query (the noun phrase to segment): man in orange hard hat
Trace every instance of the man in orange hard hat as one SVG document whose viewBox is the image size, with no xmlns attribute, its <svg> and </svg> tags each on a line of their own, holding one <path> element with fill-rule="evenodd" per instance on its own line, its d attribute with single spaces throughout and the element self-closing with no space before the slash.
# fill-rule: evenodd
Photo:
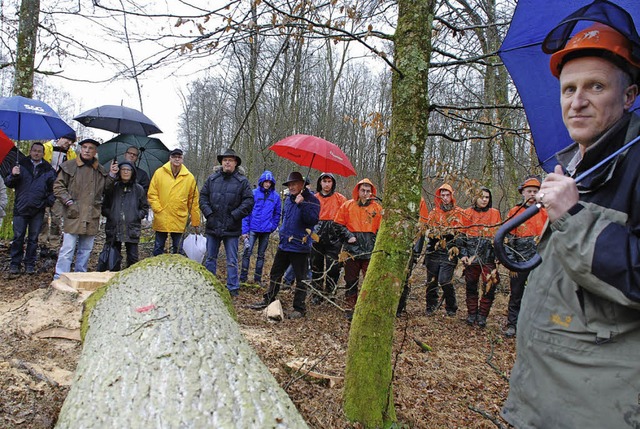
<svg viewBox="0 0 640 429">
<path fill-rule="evenodd" d="M 576 183 L 574 177 L 597 165 L 640 133 L 640 116 L 630 112 L 638 94 L 638 80 L 640 73 L 640 41 L 630 16 L 613 3 L 596 1 L 587 20 L 607 22 L 608 17 L 615 16 L 615 24 L 605 25 L 596 23 L 576 34 L 550 57 L 551 71 L 560 81 L 560 100 L 564 124 L 575 144 L 557 154 L 558 166 L 543 181 L 535 198 L 547 209 L 549 220 L 538 247 L 543 263 L 531 273 L 518 320 L 517 357 L 510 379 L 510 392 L 501 414 L 514 427 L 596 428 L 640 426 L 640 366 L 637 359 L 640 339 L 640 145 L 632 146 Z M 558 26 L 569 34 L 576 21 L 585 19 L 583 8 L 578 16 L 571 16 Z"/>
<path fill-rule="evenodd" d="M 538 213 L 510 232 L 506 249 L 508 256 L 515 261 L 523 261 L 528 260 L 535 255 L 537 248 L 537 243 L 547 220 L 547 212 L 542 207 Z M 521 306 L 521 302 L 529 275 L 531 271 L 514 272 L 510 272 L 510 293 L 508 307 L 507 325 L 504 334 L 510 338 L 516 336 L 516 328 Z M 523 213 L 530 206 L 536 203 L 536 196 L 542 184 L 537 177 L 529 177 L 517 188 L 522 196 L 522 202 L 515 206 L 508 212 L 507 219 L 516 218 Z"/>
</svg>

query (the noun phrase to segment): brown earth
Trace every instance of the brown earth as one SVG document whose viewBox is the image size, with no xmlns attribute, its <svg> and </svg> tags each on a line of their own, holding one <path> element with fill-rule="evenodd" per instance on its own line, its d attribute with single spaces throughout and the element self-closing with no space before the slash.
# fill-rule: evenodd
<svg viewBox="0 0 640 429">
<path fill-rule="evenodd" d="M 447 317 L 442 309 L 433 317 L 424 316 L 425 269 L 419 265 L 412 276 L 413 290 L 409 300 L 407 313 L 397 320 L 394 344 L 394 391 L 397 415 L 402 428 L 491 428 L 508 426 L 498 415 L 508 391 L 507 378 L 515 358 L 515 341 L 505 339 L 501 332 L 506 320 L 507 295 L 501 292 L 497 294 L 487 328 L 470 327 L 465 324 L 464 287 L 458 276 L 456 287 L 460 308 L 456 317 Z M 39 272 L 35 275 L 8 276 L 8 242 L 0 242 L 0 428 L 52 428 L 68 390 L 81 348 L 79 341 L 68 339 L 39 339 L 34 335 L 50 328 L 78 329 L 81 301 L 49 289 L 55 260 L 44 258 L 38 262 Z M 306 360 L 315 364 L 313 371 L 342 378 L 344 372 L 349 326 L 341 310 L 343 290 L 339 291 L 335 306 L 327 302 L 317 306 L 310 304 L 306 319 L 270 322 L 259 312 L 248 309 L 247 305 L 261 299 L 261 288 L 244 285 L 235 305 L 243 333 L 281 385 L 288 393 L 310 426 L 314 428 L 351 428 L 341 409 L 342 381 L 333 385 L 287 370 L 286 362 Z M 285 290 L 279 295 L 286 313 L 292 302 L 292 293 Z M 417 339 L 431 346 L 432 352 L 423 352 L 413 340 Z M 141 255 L 149 255 L 150 244 L 141 245 Z M 96 249 L 90 268 L 95 267 Z"/>
</svg>

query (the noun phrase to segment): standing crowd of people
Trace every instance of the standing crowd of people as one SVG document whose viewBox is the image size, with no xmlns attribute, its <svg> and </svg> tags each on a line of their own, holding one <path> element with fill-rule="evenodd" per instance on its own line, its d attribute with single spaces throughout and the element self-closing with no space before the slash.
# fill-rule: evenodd
<svg viewBox="0 0 640 429">
<path fill-rule="evenodd" d="M 259 310 L 275 300 L 288 269 L 296 277 L 292 318 L 306 315 L 306 297 L 310 285 L 314 305 L 335 297 L 341 270 L 344 269 L 346 318 L 351 320 L 358 295 L 358 284 L 366 274 L 383 213 L 375 184 L 366 178 L 355 184 L 349 200 L 337 191 L 337 179 L 332 173 L 321 173 L 314 190 L 300 172 L 292 172 L 283 184 L 287 191 L 283 201 L 272 172 L 265 169 L 254 190 L 241 167 L 242 159 L 233 149 L 227 149 L 217 157 L 219 163 L 199 191 L 193 174 L 184 165 L 184 155 L 181 149 L 171 150 L 168 162 L 155 171 L 151 179 L 136 163 L 139 152 L 135 147 L 127 148 L 122 162 L 111 161 L 108 172 L 97 159 L 98 140 L 86 139 L 79 142 L 77 155 L 72 148 L 76 135 L 68 135 L 53 142 L 32 144 L 29 155 L 2 182 L 16 191 L 9 274 L 35 273 L 39 236 L 43 246 L 56 245 L 56 230 L 62 235 L 53 279 L 72 269 L 85 273 L 100 224 L 100 215 L 105 217 L 105 247 L 119 256 L 111 267 L 99 262 L 98 270 L 116 270 L 138 263 L 142 221 L 153 211 L 152 229 L 155 233 L 153 256 L 163 254 L 170 238 L 170 253 L 182 253 L 182 239 L 189 225 L 199 232 L 201 215 L 205 218 L 206 254 L 205 267 L 216 275 L 220 245 L 224 245 L 226 260 L 226 285 L 231 296 L 238 296 L 241 283 L 248 282 L 251 255 L 257 242 L 258 248 L 252 283 L 262 284 L 265 256 L 271 234 L 277 230 L 280 238 L 263 301 L 251 306 Z M 467 323 L 485 327 L 499 279 L 491 238 L 501 221 L 500 213 L 492 205 L 491 190 L 482 187 L 472 206 L 465 210 L 456 205 L 453 187 L 444 183 L 435 191 L 434 206 L 430 212 L 423 198 L 420 207 L 422 240 L 426 242 L 424 262 L 427 270 L 426 295 L 426 315 L 433 315 L 444 301 L 445 313 L 454 317 L 458 307 L 452 279 L 458 260 L 463 263 L 466 285 Z M 546 219 L 544 210 L 513 232 L 510 247 L 515 259 L 530 257 Z M 512 277 L 507 336 L 514 336 L 519 307 L 528 273 L 517 273 Z M 534 202 L 541 181 L 529 177 L 520 188 L 524 201 L 509 212 L 510 218 Z M 343 250 L 350 256 L 341 262 L 338 254 Z M 125 264 L 120 263 L 123 244 L 126 252 Z M 244 250 L 239 259 L 238 252 L 241 243 Z"/>
</svg>

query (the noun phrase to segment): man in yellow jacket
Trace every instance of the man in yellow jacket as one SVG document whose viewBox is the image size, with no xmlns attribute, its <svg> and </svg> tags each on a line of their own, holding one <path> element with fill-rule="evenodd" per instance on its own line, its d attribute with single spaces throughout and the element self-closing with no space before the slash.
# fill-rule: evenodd
<svg viewBox="0 0 640 429">
<path fill-rule="evenodd" d="M 66 135 L 65 135 L 54 141 L 54 139 L 43 144 L 44 148 L 44 155 L 43 159 L 50 163 L 55 170 L 58 171 L 60 165 L 67 160 L 75 159 L 77 155 L 74 145 L 76 141 L 76 132 L 72 132 Z"/>
<path fill-rule="evenodd" d="M 200 224 L 199 193 L 194 175 L 183 165 L 183 151 L 177 148 L 170 151 L 170 160 L 155 172 L 151 181 L 148 193 L 148 201 L 154 214 L 152 226 L 155 232 L 155 241 L 153 255 L 156 256 L 164 253 L 165 246 L 169 233 L 172 240 L 171 253 L 180 253 L 182 249 L 182 236 L 186 229 L 189 215 L 191 215 L 190 224 L 198 229 Z"/>
<path fill-rule="evenodd" d="M 52 207 L 46 209 L 45 216 L 39 238 L 41 245 L 41 255 L 55 257 L 58 253 L 57 249 L 60 247 L 60 241 L 62 234 L 64 211 L 62 204 L 57 199 Z M 56 140 L 49 141 L 43 144 L 44 148 L 44 160 L 50 163 L 56 173 L 58 172 L 61 165 L 67 160 L 71 160 L 77 158 L 77 153 L 75 149 L 76 135 L 75 131 L 63 136 Z"/>
</svg>

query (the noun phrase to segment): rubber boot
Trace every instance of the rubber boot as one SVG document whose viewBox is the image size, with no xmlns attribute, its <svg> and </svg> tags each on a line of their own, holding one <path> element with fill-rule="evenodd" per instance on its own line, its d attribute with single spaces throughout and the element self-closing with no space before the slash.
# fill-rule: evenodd
<svg viewBox="0 0 640 429">
<path fill-rule="evenodd" d="M 357 295 L 350 295 L 345 297 L 345 318 L 350 321 L 352 320 L 353 316 L 354 309 L 357 302 Z"/>
<path fill-rule="evenodd" d="M 478 313 L 478 296 L 466 296 L 466 303 L 468 314 L 466 321 L 467 325 L 472 325 L 476 322 Z"/>
</svg>

